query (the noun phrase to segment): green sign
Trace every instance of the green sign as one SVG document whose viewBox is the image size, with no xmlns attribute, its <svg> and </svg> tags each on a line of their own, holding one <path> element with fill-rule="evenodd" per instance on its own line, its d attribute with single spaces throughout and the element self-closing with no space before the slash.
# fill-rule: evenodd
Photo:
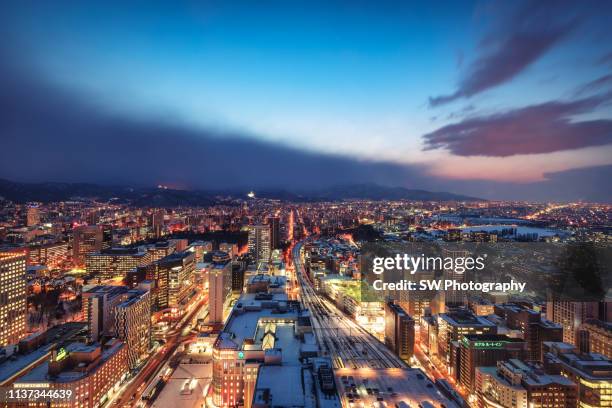
<svg viewBox="0 0 612 408">
<path fill-rule="evenodd" d="M 239 351 L 238 354 L 238 358 L 240 359 L 244 359 L 244 353 L 241 351 Z"/>
<path fill-rule="evenodd" d="M 60 348 L 56 356 L 55 361 L 60 361 L 67 357 L 68 355 L 67 350 L 66 352 L 65 348 Z"/>
<path fill-rule="evenodd" d="M 508 342 L 502 341 L 477 341 L 473 343 L 474 348 L 481 349 L 498 349 L 503 348 L 503 346 Z"/>
</svg>

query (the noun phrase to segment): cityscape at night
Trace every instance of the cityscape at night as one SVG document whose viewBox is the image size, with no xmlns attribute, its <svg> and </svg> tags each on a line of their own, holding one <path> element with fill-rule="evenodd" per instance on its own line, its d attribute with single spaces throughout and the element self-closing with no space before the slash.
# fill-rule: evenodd
<svg viewBox="0 0 612 408">
<path fill-rule="evenodd" d="M 8 0 L 0 8 L 0 407 L 146 408 L 612 408 L 612 3 L 603 1 L 459 1 L 453 2 L 365 1 L 25 2 Z"/>
</svg>

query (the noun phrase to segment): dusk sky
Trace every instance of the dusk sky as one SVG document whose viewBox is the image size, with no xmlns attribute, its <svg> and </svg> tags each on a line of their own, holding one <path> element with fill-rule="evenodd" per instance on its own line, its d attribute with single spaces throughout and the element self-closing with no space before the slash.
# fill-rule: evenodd
<svg viewBox="0 0 612 408">
<path fill-rule="evenodd" d="M 0 6 L 0 143 L 0 178 L 21 181 L 82 181 L 109 184 L 166 184 L 182 188 L 276 188 L 305 189 L 341 183 L 368 182 L 467 194 L 484 198 L 612 201 L 612 29 L 612 2 L 433 2 L 281 1 L 132 2 L 129 6 L 124 2 L 3 2 Z"/>
</svg>

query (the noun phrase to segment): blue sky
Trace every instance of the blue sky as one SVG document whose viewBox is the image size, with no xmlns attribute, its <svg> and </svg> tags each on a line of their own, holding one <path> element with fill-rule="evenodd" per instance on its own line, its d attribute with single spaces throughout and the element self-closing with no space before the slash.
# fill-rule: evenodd
<svg viewBox="0 0 612 408">
<path fill-rule="evenodd" d="M 40 80 L 70 92 L 102 112 L 138 121 L 164 121 L 193 129 L 214 130 L 218 138 L 227 133 L 314 153 L 336 154 L 361 160 L 421 166 L 429 176 L 454 180 L 483 180 L 521 183 L 543 181 L 547 173 L 612 164 L 608 123 L 598 123 L 570 130 L 553 127 L 561 120 L 611 120 L 609 103 L 589 104 L 589 110 L 566 111 L 534 121 L 532 127 L 566 135 L 566 143 L 547 138 L 543 144 L 514 151 L 480 146 L 500 143 L 490 133 L 508 134 L 506 120 L 501 131 L 498 116 L 545 103 L 573 101 L 593 94 L 577 95 L 577 88 L 611 73 L 611 63 L 598 63 L 612 51 L 606 22 L 611 8 L 594 2 L 582 7 L 562 2 L 548 8 L 541 3 L 467 2 L 293 2 L 289 1 L 227 2 L 135 2 L 131 3 L 85 2 L 6 3 L 0 20 L 8 49 Z M 471 139 L 448 143 L 466 134 L 449 134 L 449 127 L 472 119 L 482 119 L 478 124 L 464 123 Z M 588 143 L 575 142 L 584 131 L 594 132 Z M 439 104 L 432 102 L 441 96 L 449 97 Z M 608 82 L 596 92 L 604 92 Z"/>
</svg>

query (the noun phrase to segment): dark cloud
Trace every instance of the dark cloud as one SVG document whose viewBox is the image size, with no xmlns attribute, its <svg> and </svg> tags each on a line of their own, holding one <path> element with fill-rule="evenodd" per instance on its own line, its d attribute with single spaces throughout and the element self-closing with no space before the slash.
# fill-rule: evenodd
<svg viewBox="0 0 612 408">
<path fill-rule="evenodd" d="M 542 7 L 542 2 L 528 2 L 504 23 L 500 29 L 490 33 L 481 41 L 476 59 L 470 64 L 459 83 L 457 89 L 451 94 L 433 97 L 429 98 L 429 105 L 433 107 L 445 104 L 461 98 L 467 98 L 500 85 L 511 80 L 522 72 L 570 34 L 578 25 L 578 20 L 574 18 L 568 18 L 566 13 L 559 13 L 556 8 Z"/>
<path fill-rule="evenodd" d="M 308 152 L 285 146 L 256 140 L 252 135 L 236 132 L 226 132 L 210 129 L 196 129 L 175 123 L 153 119 L 136 119 L 109 113 L 96 107 L 83 96 L 72 93 L 41 80 L 42 76 L 30 70 L 11 53 L 0 52 L 0 169 L 0 177 L 20 181 L 58 181 L 149 186 L 161 183 L 190 188 L 309 188 L 356 182 L 375 182 L 393 185 L 406 185 L 411 181 L 424 179 L 423 172 L 417 168 L 381 162 L 366 162 L 343 156 Z"/>
<path fill-rule="evenodd" d="M 577 90 L 576 95 L 582 95 L 595 92 L 601 91 L 606 88 L 609 88 L 612 84 L 612 74 L 608 74 L 600 77 L 582 86 Z"/>
<path fill-rule="evenodd" d="M 89 182 L 108 185 L 152 186 L 162 182 L 177 187 L 215 189 L 271 188 L 278 187 L 294 190 L 331 186 L 335 184 L 373 182 L 388 185 L 465 194 L 494 199 L 499 198 L 553 200 L 562 201 L 580 199 L 612 202 L 612 192 L 603 187 L 612 176 L 609 171 L 602 179 L 599 170 L 579 172 L 581 176 L 552 175 L 550 181 L 533 184 L 449 180 L 428 175 L 425 168 L 380 162 L 365 162 L 343 156 L 319 154 L 256 140 L 249 135 L 192 128 L 158 120 L 138 120 L 106 113 L 97 108 L 84 97 L 46 83 L 40 74 L 31 72 L 28 64 L 22 65 L 14 54 L 5 54 L 0 46 L 0 174 L 0 178 L 36 182 L 46 181 Z M 582 191 L 590 185 L 594 192 L 598 183 L 600 196 Z M 557 187 L 565 181 L 563 188 Z"/>
<path fill-rule="evenodd" d="M 466 156 L 490 156 L 503 157 L 521 154 L 547 153 L 556 151 L 577 149 L 583 147 L 604 145 L 612 143 L 612 120 L 591 120 L 575 122 L 571 120 L 574 115 L 591 112 L 601 106 L 611 102 L 612 94 L 606 94 L 565 102 L 556 101 L 526 107 L 498 114 L 469 118 L 455 124 L 445 126 L 423 136 L 426 150 L 445 148 L 455 155 Z"/>
</svg>

